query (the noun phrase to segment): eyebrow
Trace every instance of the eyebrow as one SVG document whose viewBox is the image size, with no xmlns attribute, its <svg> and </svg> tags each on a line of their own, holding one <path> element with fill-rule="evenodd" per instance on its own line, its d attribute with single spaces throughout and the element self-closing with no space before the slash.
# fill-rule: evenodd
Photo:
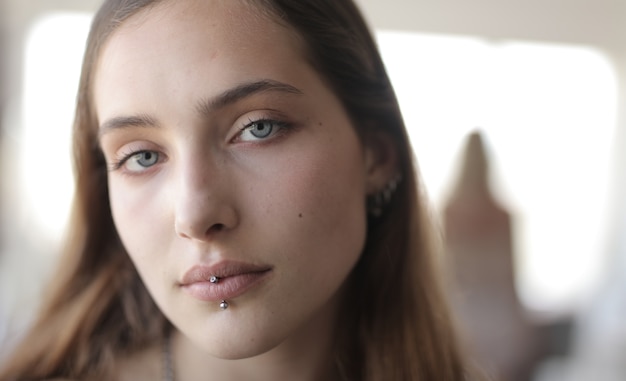
<svg viewBox="0 0 626 381">
<path fill-rule="evenodd" d="M 299 95 L 304 94 L 299 89 L 291 85 L 272 80 L 262 80 L 258 81 L 252 82 L 242 84 L 228 90 L 213 98 L 200 101 L 196 106 L 196 108 L 202 115 L 209 115 L 217 110 L 256 94 L 264 92 L 272 91 L 295 94 Z"/>
<path fill-rule="evenodd" d="M 158 124 L 155 119 L 150 116 L 145 114 L 133 116 L 125 116 L 115 117 L 110 119 L 106 121 L 100 126 L 98 136 L 101 137 L 108 132 L 115 130 L 120 129 L 131 127 L 158 127 Z"/>
<path fill-rule="evenodd" d="M 216 96 L 208 99 L 203 99 L 196 104 L 196 110 L 203 115 L 208 115 L 218 110 L 243 99 L 259 93 L 273 91 L 299 95 L 304 93 L 294 86 L 274 80 L 261 80 L 242 84 L 227 90 Z M 159 127 L 157 120 L 146 114 L 129 116 L 119 116 L 107 120 L 100 125 L 98 136 L 101 137 L 105 134 L 111 131 L 131 127 Z"/>
</svg>

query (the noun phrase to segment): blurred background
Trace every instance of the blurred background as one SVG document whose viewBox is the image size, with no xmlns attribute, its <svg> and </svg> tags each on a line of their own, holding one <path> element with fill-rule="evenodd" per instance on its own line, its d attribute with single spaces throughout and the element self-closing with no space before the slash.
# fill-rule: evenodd
<svg viewBox="0 0 626 381">
<path fill-rule="evenodd" d="M 400 102 L 426 188 L 446 239 L 444 263 L 449 271 L 448 289 L 455 313 L 476 362 L 497 381 L 625 380 L 626 376 L 626 206 L 624 195 L 626 190 L 626 0 L 357 0 L 374 31 Z M 82 53 L 91 17 L 100 0 L 56 0 L 42 1 L 0 0 L 0 359 L 29 323 L 60 247 L 73 190 L 70 160 L 70 131 Z"/>
</svg>

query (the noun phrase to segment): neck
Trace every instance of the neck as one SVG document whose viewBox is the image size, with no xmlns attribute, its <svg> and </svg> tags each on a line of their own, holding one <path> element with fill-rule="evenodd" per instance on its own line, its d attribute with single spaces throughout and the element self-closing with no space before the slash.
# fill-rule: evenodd
<svg viewBox="0 0 626 381">
<path fill-rule="evenodd" d="M 176 377 L 176 381 L 209 381 L 213 380 L 228 381 L 240 380 L 267 381 L 283 380 L 306 381 L 335 380 L 339 379 L 333 359 L 333 329 L 335 325 L 335 308 L 325 308 L 283 342 L 269 351 L 257 356 L 235 360 L 215 358 L 200 349 L 179 331 L 174 330 L 172 340 L 172 355 Z"/>
</svg>

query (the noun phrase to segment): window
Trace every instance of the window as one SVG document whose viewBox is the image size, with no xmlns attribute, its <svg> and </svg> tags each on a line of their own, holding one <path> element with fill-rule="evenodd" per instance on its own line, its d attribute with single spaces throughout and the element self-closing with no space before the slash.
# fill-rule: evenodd
<svg viewBox="0 0 626 381">
<path fill-rule="evenodd" d="M 608 192 L 611 139 L 617 124 L 617 79 L 607 59 L 598 51 L 585 47 L 506 41 L 490 41 L 471 38 L 389 32 L 379 32 L 378 38 L 385 62 L 395 87 L 426 186 L 435 204 L 442 207 L 456 170 L 460 151 L 466 135 L 479 127 L 487 141 L 492 168 L 492 187 L 496 197 L 512 214 L 520 296 L 530 308 L 540 310 L 573 309 L 593 287 L 603 264 L 603 236 L 608 213 L 606 202 Z"/>
<path fill-rule="evenodd" d="M 21 215 L 29 229 L 40 230 L 35 234 L 44 245 L 59 242 L 65 228 L 73 192 L 73 184 L 70 159 L 71 149 L 71 131 L 82 56 L 91 18 L 89 14 L 62 13 L 48 15 L 35 23 L 29 35 L 25 50 L 25 60 L 21 135 L 19 139 L 19 181 L 21 200 Z"/>
</svg>

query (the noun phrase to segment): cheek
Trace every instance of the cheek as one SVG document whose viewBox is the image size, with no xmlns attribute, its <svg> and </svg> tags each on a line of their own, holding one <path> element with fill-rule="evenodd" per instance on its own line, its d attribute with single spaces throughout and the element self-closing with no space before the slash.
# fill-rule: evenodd
<svg viewBox="0 0 626 381">
<path fill-rule="evenodd" d="M 153 262 L 154 256 L 160 253 L 154 248 L 159 247 L 164 248 L 162 238 L 166 237 L 166 225 L 162 208 L 166 204 L 162 201 L 163 195 L 154 191 L 159 187 L 152 187 L 150 193 L 134 189 L 125 182 L 110 178 L 109 192 L 112 214 L 117 232 L 129 255 L 137 267 L 140 273 L 144 273 L 143 268 Z"/>
<path fill-rule="evenodd" d="M 364 245 L 366 231 L 365 186 L 362 154 L 355 136 L 349 140 L 335 143 L 331 142 L 308 152 L 302 152 L 292 160 L 281 176 L 282 187 L 277 205 L 283 206 L 274 210 L 282 215 L 275 219 L 288 222 L 281 224 L 283 231 L 277 236 L 282 238 L 285 258 L 293 265 L 293 274 L 303 281 L 313 284 L 324 284 L 335 288 L 347 275 L 359 257 Z"/>
<path fill-rule="evenodd" d="M 149 192 L 139 190 L 131 186 L 125 181 L 118 181 L 112 180 L 110 184 L 109 191 L 111 207 L 114 223 L 121 241 L 147 289 L 157 304 L 161 306 L 165 305 L 169 292 L 167 288 L 167 251 L 170 244 L 166 239 L 172 235 L 169 231 L 173 230 L 173 224 L 168 224 L 163 211 L 164 203 L 164 194 L 154 191 L 160 188 L 151 188 Z"/>
</svg>

